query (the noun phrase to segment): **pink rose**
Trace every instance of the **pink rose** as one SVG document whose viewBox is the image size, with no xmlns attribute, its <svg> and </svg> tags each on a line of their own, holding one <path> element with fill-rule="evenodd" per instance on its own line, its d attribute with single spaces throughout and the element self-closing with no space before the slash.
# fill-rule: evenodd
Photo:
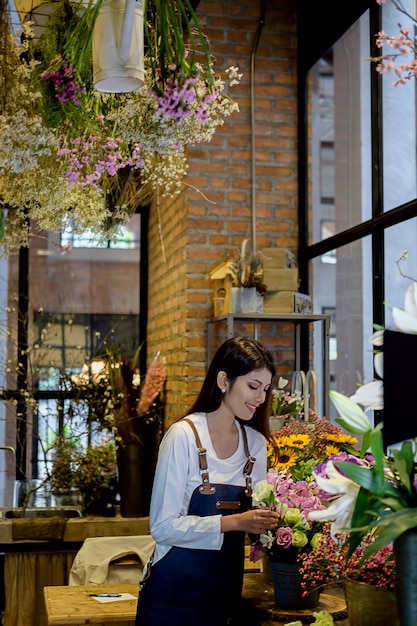
<svg viewBox="0 0 417 626">
<path fill-rule="evenodd" d="M 277 530 L 276 537 L 276 542 L 278 546 L 285 548 L 289 548 L 292 544 L 293 536 L 293 532 L 291 528 L 287 527 L 282 527 Z"/>
</svg>

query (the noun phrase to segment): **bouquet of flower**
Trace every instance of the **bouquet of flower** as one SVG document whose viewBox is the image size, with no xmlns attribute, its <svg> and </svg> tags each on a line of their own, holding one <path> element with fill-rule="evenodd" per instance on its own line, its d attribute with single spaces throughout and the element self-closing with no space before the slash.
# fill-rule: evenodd
<svg viewBox="0 0 417 626">
<path fill-rule="evenodd" d="M 95 421 L 99 424 L 99 428 L 107 428 L 113 431 L 118 444 L 124 444 L 142 441 L 146 425 L 154 421 L 157 413 L 154 409 L 155 400 L 163 390 L 167 375 L 165 360 L 158 351 L 150 364 L 144 380 L 142 380 L 138 369 L 140 346 L 131 360 L 124 358 L 117 348 L 107 348 L 106 360 L 93 361 L 90 365 L 85 367 L 80 375 L 73 375 L 70 380 L 72 396 L 75 403 L 80 402 L 88 406 L 88 413 L 91 421 Z"/>
<path fill-rule="evenodd" d="M 233 287 L 254 288 L 262 295 L 266 294 L 267 288 L 263 281 L 263 263 L 266 258 L 264 254 L 260 251 L 252 252 L 251 247 L 247 245 L 248 240 L 244 240 L 241 250 L 235 251 L 229 262 L 229 267 L 232 277 Z"/>
<path fill-rule="evenodd" d="M 3 139 L 0 148 L 0 184 L 2 191 L 0 222 L 0 241 L 5 252 L 14 252 L 28 244 L 37 227 L 54 232 L 88 233 L 98 244 L 119 237 L 121 229 L 139 204 L 151 204 L 151 200 L 178 194 L 183 188 L 187 170 L 187 146 L 210 141 L 217 129 L 239 106 L 229 95 L 230 88 L 239 83 L 242 76 L 236 66 L 229 67 L 221 74 L 215 71 L 208 40 L 202 31 L 190 0 L 148 0 L 144 3 L 145 19 L 144 83 L 138 90 L 127 93 L 102 93 L 93 88 L 92 31 L 103 0 L 76 2 L 63 0 L 54 3 L 41 38 L 35 38 L 31 22 L 24 24 L 21 33 L 12 34 L 11 11 L 0 13 L 1 102 L 0 129 Z"/>
<path fill-rule="evenodd" d="M 272 389 L 272 404 L 271 402 L 272 413 L 274 417 L 284 417 L 297 415 L 303 409 L 303 399 L 300 391 L 297 390 L 292 394 L 284 390 L 289 381 L 283 377 L 279 377 L 277 387 Z"/>
<path fill-rule="evenodd" d="M 363 385 L 350 398 L 334 390 L 330 391 L 330 397 L 339 414 L 337 421 L 349 432 L 361 436 L 360 463 L 352 464 L 349 459 L 330 461 L 324 473 L 321 467 L 314 471 L 314 478 L 321 488 L 332 494 L 333 502 L 325 514 L 314 512 L 312 518 L 322 521 L 331 521 L 333 537 L 340 531 L 349 532 L 349 549 L 351 554 L 369 532 L 374 533 L 376 538 L 365 550 L 363 558 L 368 558 L 380 549 L 392 543 L 408 530 L 417 528 L 417 439 L 403 441 L 401 445 L 385 453 L 382 434 L 383 422 L 373 427 L 368 416 L 361 406 L 371 409 L 383 409 L 383 380 L 376 380 Z M 392 313 L 396 329 L 401 332 L 415 334 L 417 330 L 417 281 L 413 280 L 406 292 L 403 309 L 393 306 Z M 376 374 L 383 379 L 383 353 L 380 349 L 385 338 L 380 328 L 370 339 L 377 348 L 374 363 Z M 408 256 L 406 251 L 397 262 L 401 275 L 405 277 L 398 264 Z M 385 386 L 389 386 L 389 381 L 385 381 Z"/>
<path fill-rule="evenodd" d="M 251 561 L 256 561 L 268 554 L 271 560 L 292 563 L 296 562 L 299 554 L 303 552 L 309 552 L 317 546 L 322 532 L 323 524 L 319 522 L 314 522 L 309 519 L 309 512 L 326 509 L 328 505 L 328 497 L 314 482 L 296 481 L 285 473 L 272 468 L 268 472 L 266 478 L 255 485 L 252 498 L 252 503 L 255 508 L 262 508 L 267 507 L 279 513 L 279 520 L 276 528 L 260 535 L 252 545 L 250 555 Z"/>
<path fill-rule="evenodd" d="M 310 410 L 309 423 L 290 416 L 283 427 L 277 431 L 273 431 L 274 444 L 269 444 L 267 452 L 269 465 L 280 471 L 285 471 L 296 480 L 311 480 L 312 468 L 316 465 L 322 463 L 332 455 L 337 455 L 343 452 L 355 453 L 353 446 L 359 441 L 354 437 L 345 433 L 340 426 L 332 424 L 325 418 L 319 418 L 317 414 Z"/>
<path fill-rule="evenodd" d="M 117 441 L 124 444 L 141 440 L 144 426 L 154 419 L 152 407 L 157 397 L 161 392 L 165 384 L 167 373 L 165 361 L 158 350 L 149 366 L 143 385 L 137 366 L 138 350 L 132 361 L 128 361 L 115 354 L 110 354 L 109 376 L 112 410 L 108 418 L 108 423 L 115 433 Z"/>
</svg>

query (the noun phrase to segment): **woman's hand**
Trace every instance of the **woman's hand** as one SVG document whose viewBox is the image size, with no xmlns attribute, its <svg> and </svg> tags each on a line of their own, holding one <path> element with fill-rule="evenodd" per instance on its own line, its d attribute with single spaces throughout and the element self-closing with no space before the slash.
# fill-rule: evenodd
<svg viewBox="0 0 417 626">
<path fill-rule="evenodd" d="M 254 509 L 246 511 L 244 513 L 222 516 L 221 525 L 221 531 L 226 532 L 234 530 L 238 530 L 253 534 L 260 534 L 264 533 L 268 530 L 273 529 L 277 525 L 279 517 L 278 513 L 267 508 L 263 508 L 261 509 Z"/>
</svg>

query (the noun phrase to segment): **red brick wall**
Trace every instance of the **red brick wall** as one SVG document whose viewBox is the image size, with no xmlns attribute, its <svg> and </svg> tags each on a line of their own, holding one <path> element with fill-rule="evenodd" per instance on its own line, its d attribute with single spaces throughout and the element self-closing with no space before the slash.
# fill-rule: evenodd
<svg viewBox="0 0 417 626">
<path fill-rule="evenodd" d="M 156 206 L 152 207 L 150 218 L 149 303 L 148 344 L 150 358 L 155 349 L 161 349 L 167 360 L 168 374 L 166 393 L 168 423 L 181 415 L 199 390 L 206 368 L 207 320 L 213 315 L 212 302 L 213 291 L 209 276 L 210 271 L 241 245 L 243 239 L 250 238 L 256 249 L 272 246 L 285 246 L 297 252 L 297 151 L 296 26 L 295 0 L 277 0 L 267 2 L 264 22 L 254 60 L 254 107 L 251 113 L 251 56 L 257 36 L 261 5 L 258 0 L 219 2 L 215 0 L 200 0 L 198 14 L 204 31 L 210 40 L 212 52 L 216 60 L 215 70 L 221 73 L 229 66 L 238 66 L 243 76 L 241 84 L 232 88 L 230 95 L 239 103 L 240 111 L 228 118 L 209 144 L 199 144 L 189 151 L 189 170 L 184 191 L 176 200 L 161 202 L 158 221 Z M 289 335 L 283 340 L 271 329 L 268 347 L 287 350 L 290 342 Z M 253 177 L 252 148 L 256 156 Z M 160 244 L 159 227 L 162 231 L 163 251 Z"/>
</svg>

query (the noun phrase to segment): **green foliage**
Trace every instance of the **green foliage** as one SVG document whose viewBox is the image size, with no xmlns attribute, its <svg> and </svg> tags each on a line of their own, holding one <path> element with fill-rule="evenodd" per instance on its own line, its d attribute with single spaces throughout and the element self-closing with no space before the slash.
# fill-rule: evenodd
<svg viewBox="0 0 417 626">
<path fill-rule="evenodd" d="M 167 79 L 171 74 L 167 67 L 171 66 L 176 68 L 174 76 L 182 82 L 188 78 L 194 77 L 196 73 L 195 63 L 197 62 L 198 46 L 201 46 L 207 72 L 207 85 L 213 88 L 214 78 L 211 67 L 211 57 L 208 42 L 202 31 L 190 0 L 145 0 L 144 5 L 145 16 L 144 25 L 144 31 L 147 53 L 149 59 L 153 83 L 160 81 L 159 94 L 163 94 Z"/>
<path fill-rule="evenodd" d="M 66 492 L 74 490 L 80 491 L 84 503 L 90 503 L 100 497 L 102 489 L 110 486 L 116 477 L 116 454 L 115 443 L 113 439 L 104 440 L 102 443 L 88 447 L 84 449 L 75 439 L 62 439 L 57 443 L 54 453 L 54 461 L 50 479 L 51 488 L 54 493 Z"/>
<path fill-rule="evenodd" d="M 349 431 L 364 435 L 360 456 L 370 455 L 374 462 L 370 467 L 366 468 L 347 462 L 334 462 L 335 467 L 343 474 L 360 486 L 352 514 L 349 542 L 349 554 L 351 554 L 369 532 L 375 533 L 375 539 L 364 552 L 364 558 L 368 558 L 384 546 L 393 543 L 403 532 L 417 527 L 417 472 L 415 459 L 417 440 L 402 442 L 400 449 L 394 449 L 388 453 L 384 452 L 381 423 L 372 428 L 366 415 L 358 405 L 342 394 L 332 391 L 329 395 L 341 415 L 340 421 L 344 423 Z"/>
</svg>

